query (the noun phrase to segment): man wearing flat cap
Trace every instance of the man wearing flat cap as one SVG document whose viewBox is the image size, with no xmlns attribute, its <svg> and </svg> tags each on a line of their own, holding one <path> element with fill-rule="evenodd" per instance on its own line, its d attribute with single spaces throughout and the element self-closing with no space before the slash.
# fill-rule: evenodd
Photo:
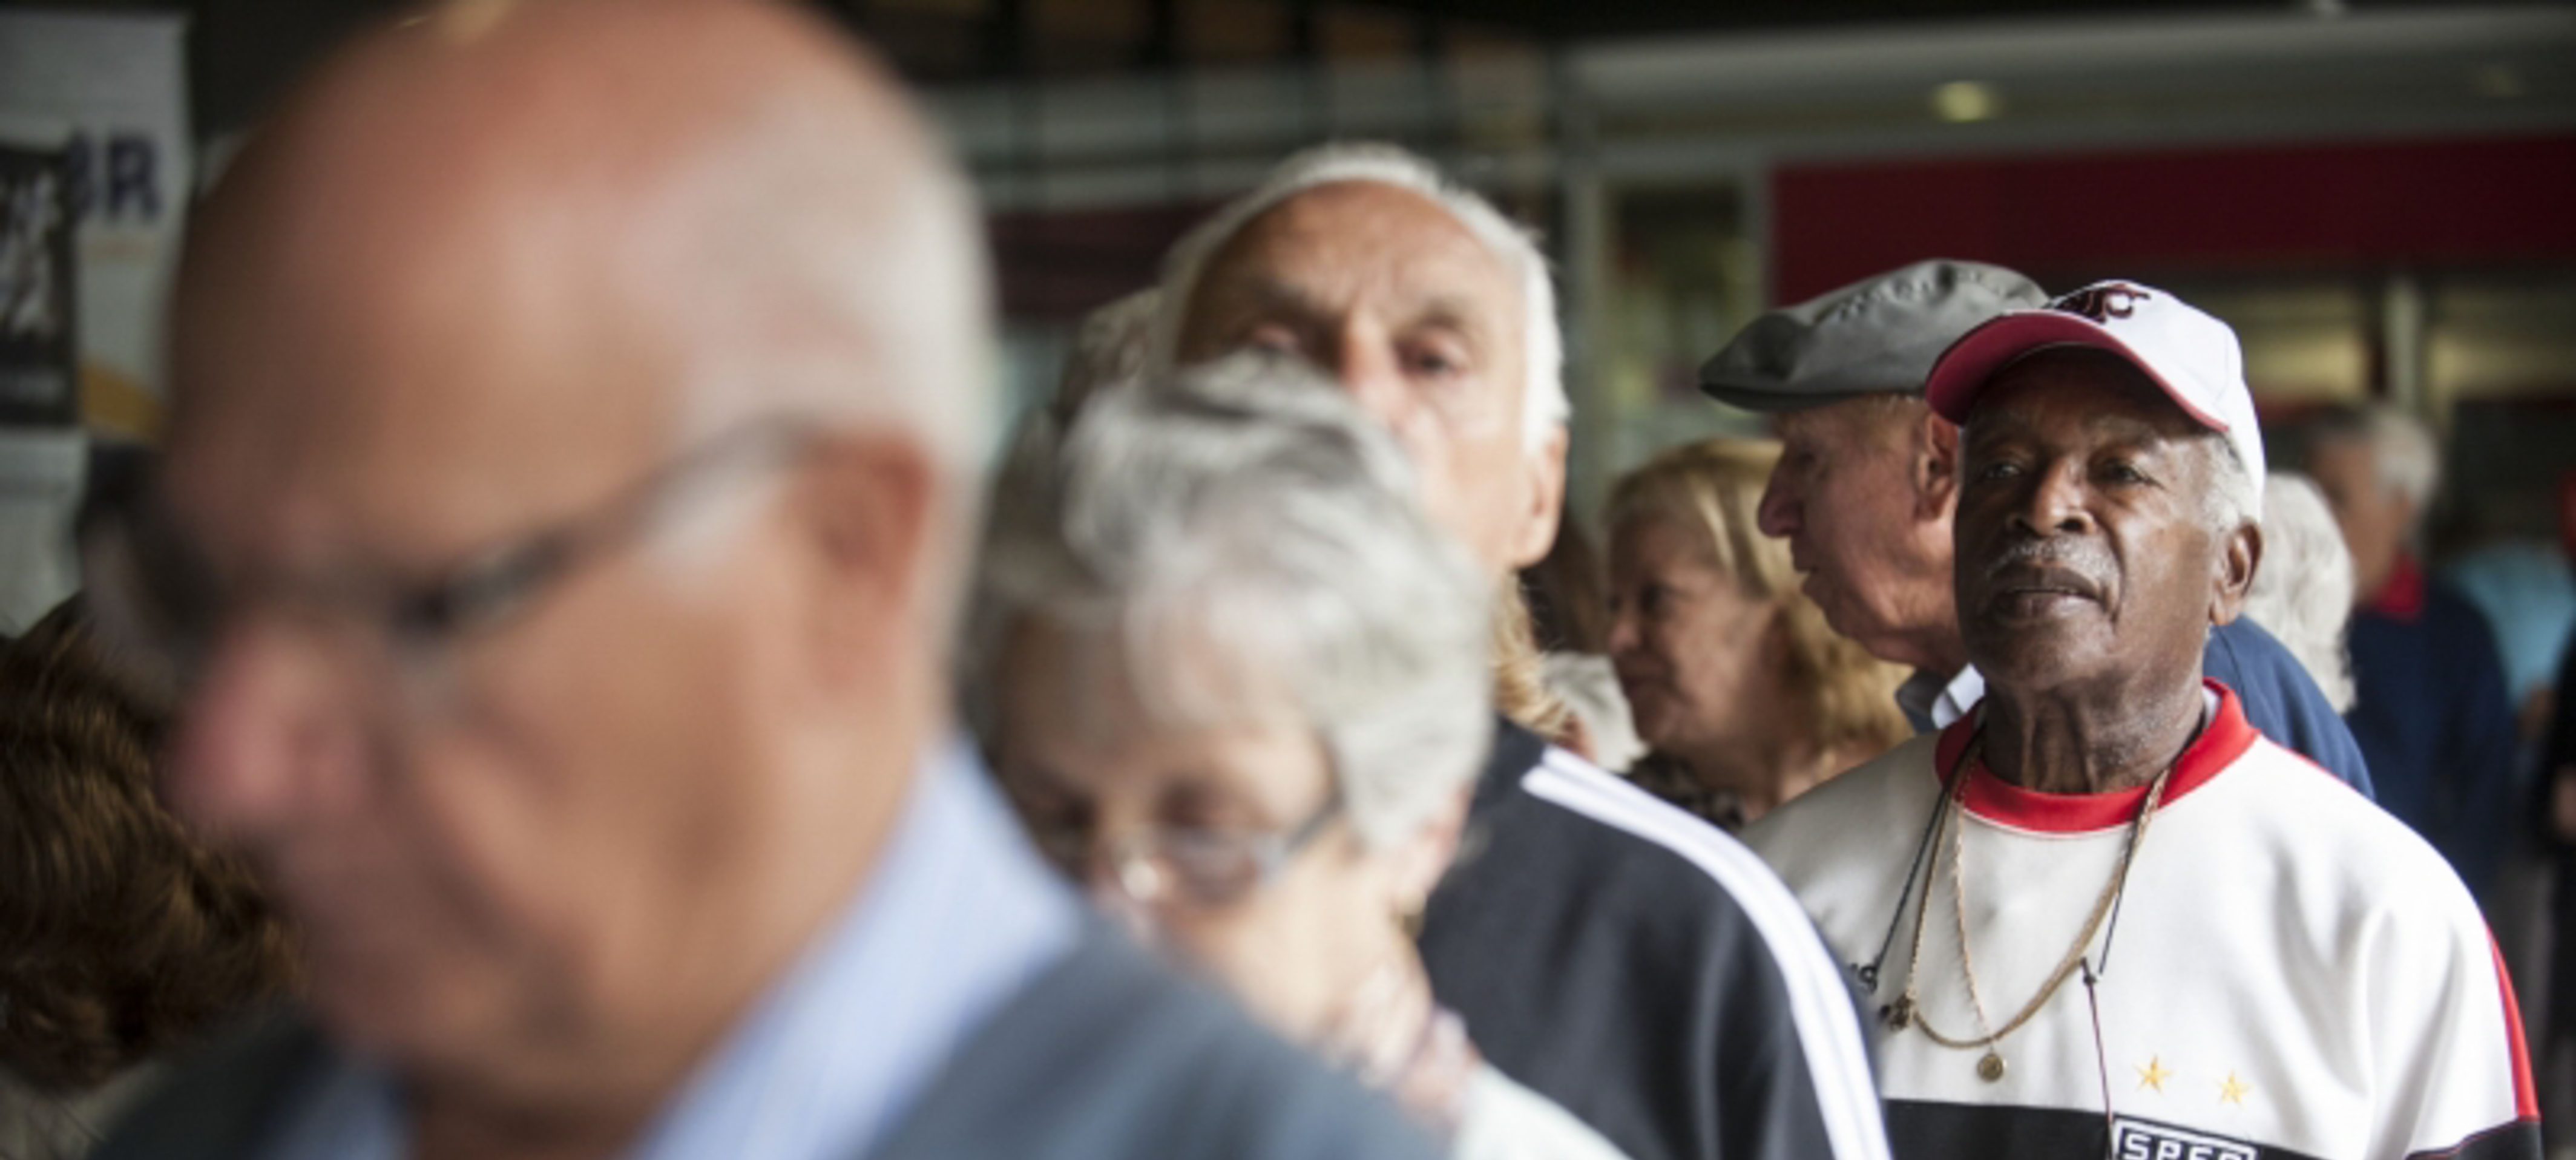
<svg viewBox="0 0 2576 1160">
<path fill-rule="evenodd" d="M 2537 1108 L 2512 996 L 2473 900 L 2439 855 L 2399 822 L 2250 727 L 2238 694 L 2201 672 L 2207 628 L 2233 620 L 2261 559 L 2262 449 L 2234 335 L 2224 324 L 2152 287 L 2106 282 L 1978 326 L 1940 358 L 1926 384 L 1930 407 L 1960 427 L 1953 586 L 1968 658 L 1986 678 L 1983 698 L 1956 721 L 1785 805 L 1747 833 L 1870 987 L 1884 1023 L 1877 1054 L 1897 1153 L 1924 1160 L 2062 1157 L 2538 1157 Z"/>
<path fill-rule="evenodd" d="M 1925 378 L 1939 355 L 1970 329 L 2006 311 L 2041 306 L 2046 296 L 2032 280 L 2000 266 L 1934 259 L 1890 271 L 1757 318 L 1702 368 L 1703 387 L 1719 401 L 1774 414 L 1784 451 L 1759 508 L 1762 531 L 1787 540 L 1809 596 L 1820 604 L 1833 627 L 1882 659 L 1918 670 L 1899 692 L 1899 701 L 1919 731 L 1948 725 L 1981 694 L 1983 677 L 1968 661 L 1951 592 L 1951 519 L 1959 488 L 1957 430 L 1921 398 Z M 2294 657 L 2263 628 L 2243 618 L 2211 631 L 2204 647 L 2205 672 L 2236 690 L 2254 727 L 2371 794 L 2366 765 L 2348 729 Z"/>
</svg>

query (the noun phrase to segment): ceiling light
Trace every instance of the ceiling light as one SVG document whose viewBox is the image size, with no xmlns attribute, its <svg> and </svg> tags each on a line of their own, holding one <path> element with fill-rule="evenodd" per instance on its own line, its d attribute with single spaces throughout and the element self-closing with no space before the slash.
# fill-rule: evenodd
<svg viewBox="0 0 2576 1160">
<path fill-rule="evenodd" d="M 1931 109 L 1941 120 L 1957 123 L 1984 121 L 1999 115 L 2002 104 L 2000 94 L 1994 86 L 1979 81 L 1955 81 L 1935 86 L 1930 95 Z"/>
</svg>

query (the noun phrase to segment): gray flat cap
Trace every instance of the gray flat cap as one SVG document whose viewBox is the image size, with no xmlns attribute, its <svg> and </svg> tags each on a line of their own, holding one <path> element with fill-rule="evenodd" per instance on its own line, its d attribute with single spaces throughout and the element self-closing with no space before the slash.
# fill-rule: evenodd
<svg viewBox="0 0 2576 1160">
<path fill-rule="evenodd" d="M 2048 296 L 2028 277 L 1996 265 L 1952 260 L 1927 260 L 1860 281 L 1798 304 L 1769 311 L 1756 318 L 1700 369 L 1702 388 L 1717 400 L 1745 409 L 1772 412 L 1798 410 L 1871 394 L 1921 394 L 1928 374 L 1940 355 L 1967 331 L 2005 311 L 2043 307 Z"/>
</svg>

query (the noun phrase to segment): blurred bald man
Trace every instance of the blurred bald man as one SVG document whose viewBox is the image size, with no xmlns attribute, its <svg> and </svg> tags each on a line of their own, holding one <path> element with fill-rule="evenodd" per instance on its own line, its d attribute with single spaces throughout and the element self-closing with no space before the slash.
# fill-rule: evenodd
<svg viewBox="0 0 2576 1160">
<path fill-rule="evenodd" d="M 314 1158 L 1409 1156 L 1425 1152 L 1394 1116 L 1100 931 L 1032 856 L 946 718 L 945 650 L 988 427 L 989 303 L 970 196 L 881 71 L 795 9 L 758 3 L 459 2 L 367 37 L 335 60 L 244 153 L 193 229 L 175 310 L 175 404 L 164 478 L 88 544 L 98 600 L 173 667 L 189 698 L 169 788 L 185 815 L 250 853 L 303 928 L 308 1006 L 215 1050 L 109 1144 L 108 1156 Z"/>
<path fill-rule="evenodd" d="M 1788 890 L 1737 841 L 1543 739 L 1509 703 L 1510 680 L 1497 679 L 1505 715 L 1470 803 L 1466 847 L 1421 914 L 1420 945 L 1436 998 L 1463 1017 L 1493 1065 L 1571 1111 L 1637 1160 L 1869 1160 L 1889 1153 L 1853 1005 L 1837 967 Z M 1394 433 L 1419 475 L 1428 512 L 1503 583 L 1549 549 L 1562 503 L 1568 411 L 1552 282 L 1535 243 L 1487 202 L 1408 153 L 1386 146 L 1344 145 L 1301 153 L 1186 237 L 1168 258 L 1148 363 L 1197 364 L 1246 348 L 1277 350 L 1312 361 Z"/>
</svg>

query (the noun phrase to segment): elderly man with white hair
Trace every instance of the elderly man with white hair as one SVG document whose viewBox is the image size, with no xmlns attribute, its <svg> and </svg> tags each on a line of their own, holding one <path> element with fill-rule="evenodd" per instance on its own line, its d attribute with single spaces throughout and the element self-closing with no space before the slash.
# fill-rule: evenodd
<svg viewBox="0 0 2576 1160">
<path fill-rule="evenodd" d="M 1631 1156 L 1659 1159 L 1881 1157 L 1887 1148 L 1850 995 L 1825 949 L 1780 882 L 1733 840 L 1506 720 L 1469 801 L 1463 854 L 1428 900 L 1419 940 L 1434 997 L 1462 1016 L 1489 1061 L 1590 1124 Z M 1525 232 L 1418 158 L 1384 146 L 1339 146 L 1299 155 L 1184 239 L 1167 260 L 1151 363 L 1192 366 L 1244 349 L 1280 351 L 1314 363 L 1392 434 L 1411 462 L 1432 518 L 1460 540 L 1504 601 L 1513 571 L 1546 553 L 1562 503 L 1568 409 L 1560 377 L 1562 349 L 1546 262 Z M 1539 676 L 1525 621 L 1510 621 L 1497 665 L 1501 708 L 1531 723 L 1513 691 Z"/>
<path fill-rule="evenodd" d="M 2347 634 L 2357 696 L 2346 716 L 2376 778 L 2381 803 L 2427 838 L 2482 898 L 2490 894 L 2513 836 L 2519 730 L 2493 630 L 2477 607 L 2444 581 L 2428 577 L 2418 561 L 2421 533 L 2442 473 L 2438 441 L 2421 420 L 2390 405 L 2331 409 L 2302 427 L 2305 466 L 2327 498 L 2354 559 L 2356 607 Z"/>
<path fill-rule="evenodd" d="M 167 786 L 180 813 L 249 856 L 297 927 L 306 984 L 297 1009 L 190 1066 L 104 1153 L 153 1160 L 593 1160 L 1424 1156 L 1428 1144 L 1393 1111 L 1104 930 L 1037 858 L 948 718 L 949 652 L 992 412 L 988 281 L 969 189 L 884 71 L 810 12 L 780 4 L 679 0 L 451 4 L 375 30 L 333 59 L 246 147 L 192 224 L 173 317 L 174 407 L 162 477 L 90 541 L 94 598 L 168 663 L 187 700 Z"/>
<path fill-rule="evenodd" d="M 1957 721 L 1788 803 L 1747 831 L 1884 1004 L 1879 1056 L 1891 1134 L 1911 1160 L 2474 1157 L 2537 1160 L 2537 1104 L 2508 981 L 2472 897 L 2431 848 L 2386 813 L 2252 728 L 2234 691 L 2202 674 L 2208 628 L 2235 618 L 2265 552 L 2259 520 L 2263 450 L 2234 335 L 2224 324 L 2154 288 L 2113 281 L 1983 323 L 1944 353 L 1926 383 L 1929 405 L 1961 428 L 1954 585 L 1968 657 L 1986 677 L 1985 695 Z"/>
</svg>

